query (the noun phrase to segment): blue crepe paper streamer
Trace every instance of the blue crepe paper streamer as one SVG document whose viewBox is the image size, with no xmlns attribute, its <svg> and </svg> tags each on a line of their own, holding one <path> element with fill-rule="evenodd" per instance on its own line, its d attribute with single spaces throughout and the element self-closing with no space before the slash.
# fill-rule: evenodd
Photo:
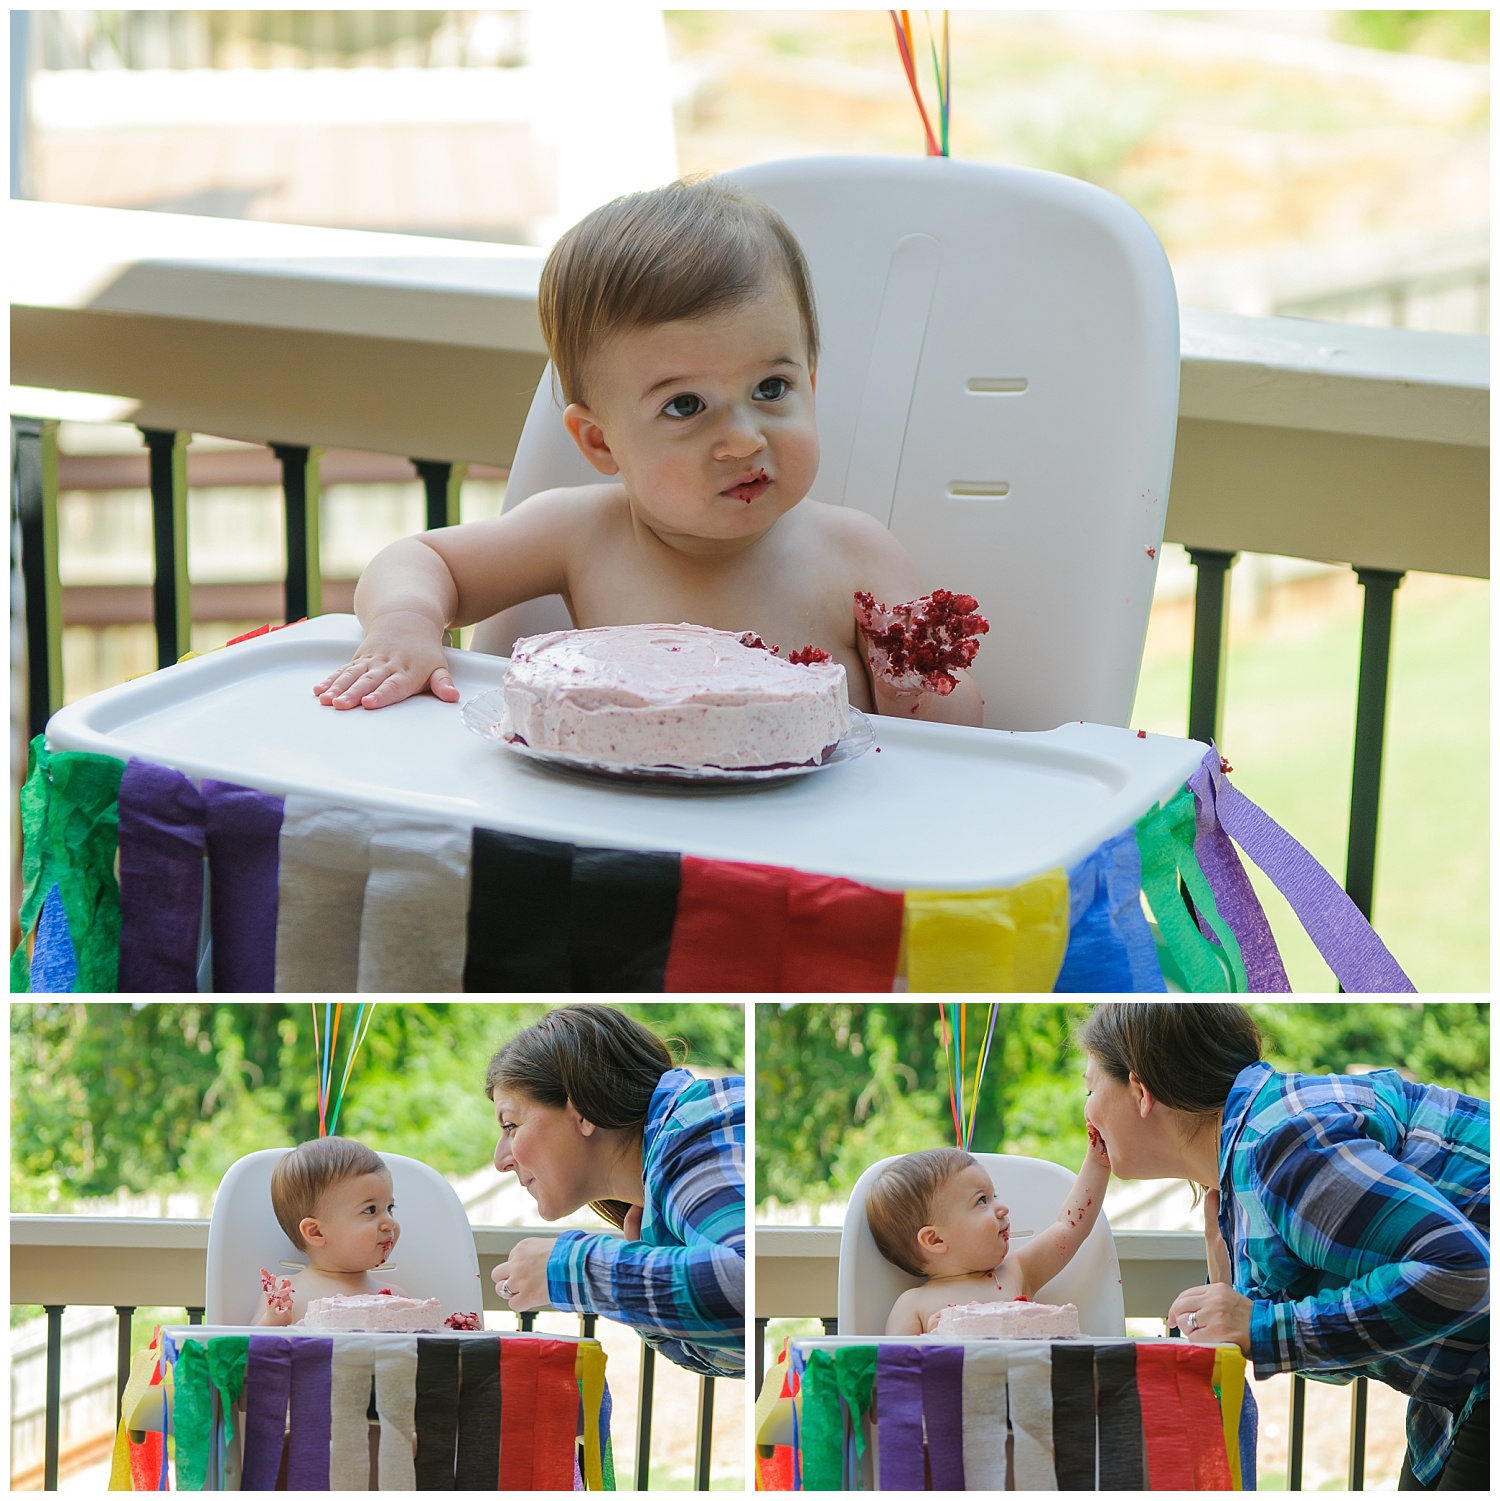
<svg viewBox="0 0 1500 1501">
<path fill-rule="evenodd" d="M 1166 986 L 1151 933 L 1140 904 L 1141 860 L 1133 829 L 1127 829 L 1098 847 L 1069 871 L 1070 909 L 1070 937 L 1054 993 L 1165 992 Z"/>
</svg>

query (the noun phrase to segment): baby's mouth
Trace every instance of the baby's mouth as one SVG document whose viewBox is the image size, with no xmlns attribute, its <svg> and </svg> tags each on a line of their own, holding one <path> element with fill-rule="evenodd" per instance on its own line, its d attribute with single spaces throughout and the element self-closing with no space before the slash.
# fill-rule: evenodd
<svg viewBox="0 0 1500 1501">
<path fill-rule="evenodd" d="M 765 470 L 761 469 L 754 474 L 746 477 L 722 492 L 726 496 L 749 504 L 768 488 L 771 481 Z"/>
</svg>

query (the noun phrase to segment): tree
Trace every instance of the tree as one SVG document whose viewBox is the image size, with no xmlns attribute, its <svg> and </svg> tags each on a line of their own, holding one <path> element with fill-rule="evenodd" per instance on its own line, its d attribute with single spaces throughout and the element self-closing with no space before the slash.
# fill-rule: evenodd
<svg viewBox="0 0 1500 1501">
<path fill-rule="evenodd" d="M 210 1192 L 232 1160 L 255 1148 L 290 1145 L 318 1134 L 314 1015 L 323 1034 L 324 1002 L 58 1002 L 19 1003 L 11 1008 L 11 1201 L 14 1211 L 40 1211 L 80 1197 L 179 1188 Z M 534 1003 L 404 1002 L 376 1003 L 366 1041 L 354 1064 L 337 1130 L 375 1146 L 422 1158 L 444 1172 L 461 1175 L 483 1165 L 494 1151 L 494 1111 L 482 1092 L 486 1063 L 502 1041 L 549 1009 Z M 708 1068 L 743 1069 L 743 1009 L 736 1004 L 629 1003 L 620 1007 L 675 1044 L 675 1054 Z M 341 1073 L 358 1004 L 343 1001 L 340 1006 L 336 1081 Z"/>
</svg>

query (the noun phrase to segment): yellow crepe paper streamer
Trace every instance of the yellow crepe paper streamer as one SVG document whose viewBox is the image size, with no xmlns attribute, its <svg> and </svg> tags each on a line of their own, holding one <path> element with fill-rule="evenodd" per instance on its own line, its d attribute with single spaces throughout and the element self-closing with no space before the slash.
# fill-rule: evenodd
<svg viewBox="0 0 1500 1501">
<path fill-rule="evenodd" d="M 108 1489 L 130 1491 L 134 1489 L 129 1457 L 130 1447 L 128 1419 L 136 1410 L 149 1386 L 160 1357 L 160 1351 L 155 1346 L 141 1349 L 133 1359 L 120 1407 L 121 1417 L 113 1451 Z"/>
<path fill-rule="evenodd" d="M 1244 1394 L 1245 1356 L 1237 1349 L 1221 1347 L 1216 1350 L 1212 1384 L 1217 1388 L 1231 1479 L 1235 1490 L 1244 1490 L 1239 1440 L 1239 1427 Z"/>
<path fill-rule="evenodd" d="M 584 1415 L 584 1447 L 583 1466 L 586 1489 L 596 1491 L 603 1490 L 602 1461 L 599 1432 L 599 1423 L 605 1376 L 605 1354 L 597 1341 L 580 1341 L 574 1370 L 580 1383 Z"/>
<path fill-rule="evenodd" d="M 972 892 L 907 891 L 904 932 L 908 986 L 911 991 L 981 992 L 1051 992 L 1061 968 L 1069 934 L 1069 883 L 1065 872 L 1055 869 L 1010 889 Z"/>
</svg>

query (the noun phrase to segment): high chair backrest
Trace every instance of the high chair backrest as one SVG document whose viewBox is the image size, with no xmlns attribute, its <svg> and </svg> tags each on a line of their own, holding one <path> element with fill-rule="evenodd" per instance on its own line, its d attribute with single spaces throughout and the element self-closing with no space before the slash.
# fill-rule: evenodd
<svg viewBox="0 0 1500 1501">
<path fill-rule="evenodd" d="M 215 1199 L 209 1227 L 205 1318 L 209 1324 L 234 1325 L 249 1323 L 262 1296 L 259 1275 L 261 1267 L 280 1277 L 293 1273 L 282 1261 L 305 1265 L 308 1257 L 288 1240 L 271 1209 L 270 1184 L 272 1169 L 289 1148 L 274 1148 L 253 1152 L 235 1162 L 226 1172 Z M 482 1309 L 478 1258 L 468 1218 L 454 1188 L 427 1163 L 402 1155 L 382 1151 L 379 1155 L 390 1170 L 400 1234 L 390 1268 L 391 1279 L 410 1296 L 441 1299 L 444 1315 Z"/>
<path fill-rule="evenodd" d="M 817 394 L 822 460 L 812 497 L 865 510 L 890 528 L 912 555 L 928 585 L 974 594 L 993 625 L 974 667 L 991 727 L 1038 731 L 1074 719 L 1126 725 L 1132 707 L 1162 536 L 1175 437 L 1180 351 L 1176 294 L 1165 254 L 1146 222 L 1121 199 L 1077 179 L 1036 170 L 938 158 L 836 157 L 770 162 L 724 174 L 781 212 L 808 255 L 823 335 Z M 547 487 L 598 482 L 564 430 L 548 366 L 523 429 L 508 486 L 506 508 Z M 477 628 L 475 648 L 507 654 L 515 637 L 570 625 L 559 597 L 505 611 Z"/>
<path fill-rule="evenodd" d="M 888 1262 L 877 1248 L 866 1218 L 865 1201 L 872 1184 L 894 1157 L 886 1157 L 864 1171 L 854 1187 L 846 1213 L 841 1243 L 838 1288 L 838 1334 L 883 1335 L 891 1308 L 901 1293 L 922 1281 Z M 1078 1308 L 1082 1333 L 1094 1335 L 1125 1335 L 1123 1294 L 1116 1249 L 1103 1212 L 1071 1263 L 1035 1294 L 1035 1301 L 1057 1304 L 1074 1303 Z M 991 1176 L 997 1197 L 1010 1211 L 1013 1252 L 1029 1242 L 1016 1238 L 1016 1231 L 1041 1232 L 1057 1218 L 1076 1175 L 1053 1162 L 1005 1154 L 974 1152 L 973 1156 Z"/>
</svg>

